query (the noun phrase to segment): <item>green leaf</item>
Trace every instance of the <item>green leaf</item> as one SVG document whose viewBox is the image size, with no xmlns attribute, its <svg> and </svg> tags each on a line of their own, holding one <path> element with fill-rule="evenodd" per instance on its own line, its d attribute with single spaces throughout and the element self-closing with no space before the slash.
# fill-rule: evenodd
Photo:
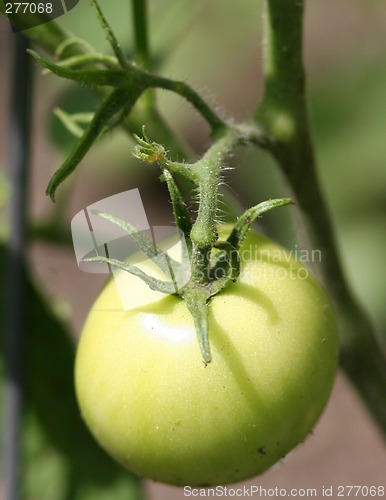
<svg viewBox="0 0 386 500">
<path fill-rule="evenodd" d="M 227 241 L 218 241 L 213 246 L 221 251 L 218 258 L 215 261 L 215 265 L 210 269 L 214 280 L 210 285 L 211 296 L 215 295 L 237 279 L 240 273 L 240 259 L 237 249 Z M 222 258 L 225 254 L 226 260 Z"/>
<path fill-rule="evenodd" d="M 82 259 L 82 262 L 106 263 L 112 266 L 116 267 L 133 275 L 143 280 L 151 289 L 167 294 L 174 294 L 179 293 L 175 283 L 162 281 L 148 275 L 136 266 L 130 265 L 116 259 L 100 256 L 96 256 L 98 257 L 93 257 Z"/>
<path fill-rule="evenodd" d="M 33 50 L 29 49 L 28 51 L 39 64 L 57 76 L 75 81 L 92 87 L 99 86 L 118 86 L 124 84 L 128 78 L 128 73 L 121 69 L 73 69 L 65 67 L 62 65 L 53 63 Z"/>
<path fill-rule="evenodd" d="M 177 227 L 181 230 L 185 237 L 186 244 L 189 254 L 191 250 L 190 232 L 192 228 L 192 221 L 186 205 L 182 195 L 171 173 L 165 167 L 163 170 L 163 177 L 167 184 L 172 204 L 175 222 Z"/>
<path fill-rule="evenodd" d="M 181 264 L 170 257 L 152 241 L 150 240 L 136 228 L 129 223 L 122 219 L 113 215 L 96 210 L 92 210 L 92 213 L 118 226 L 126 232 L 136 243 L 146 256 L 150 259 L 168 276 L 170 272 L 170 267 L 172 267 L 173 271 L 177 273 L 181 271 Z"/>
<path fill-rule="evenodd" d="M 96 53 L 88 53 L 74 56 L 63 59 L 58 63 L 58 66 L 69 68 L 73 68 L 79 66 L 84 68 L 88 65 L 93 65 L 101 63 L 108 67 L 117 69 L 119 68 L 117 59 L 114 57 L 108 55 Z"/>
<path fill-rule="evenodd" d="M 46 192 L 55 202 L 55 194 L 58 187 L 76 168 L 93 144 L 108 125 L 110 120 L 125 106 L 133 105 L 139 94 L 134 91 L 132 92 L 128 89 L 121 89 L 119 88 L 111 93 L 100 105 L 88 127 L 84 132 L 81 138 L 73 150 L 59 169 L 55 173 L 51 179 L 47 188 Z"/>
<path fill-rule="evenodd" d="M 193 290 L 184 295 L 184 299 L 189 310 L 192 315 L 195 325 L 196 332 L 200 350 L 205 364 L 210 363 L 212 359 L 209 340 L 209 304 L 207 303 L 208 297 L 205 297 L 205 294 L 198 294 Z"/>
<path fill-rule="evenodd" d="M 59 108 L 55 108 L 54 113 L 64 126 L 71 134 L 77 138 L 81 138 L 85 130 L 80 126 L 79 126 L 75 116 L 70 114 Z M 90 122 L 93 115 L 90 113 Z"/>
<path fill-rule="evenodd" d="M 294 204 L 293 200 L 289 198 L 278 199 L 268 200 L 261 203 L 246 210 L 242 216 L 240 216 L 227 240 L 227 242 L 237 249 L 240 248 L 251 225 L 258 217 L 274 208 L 281 207 L 290 204 Z"/>
</svg>

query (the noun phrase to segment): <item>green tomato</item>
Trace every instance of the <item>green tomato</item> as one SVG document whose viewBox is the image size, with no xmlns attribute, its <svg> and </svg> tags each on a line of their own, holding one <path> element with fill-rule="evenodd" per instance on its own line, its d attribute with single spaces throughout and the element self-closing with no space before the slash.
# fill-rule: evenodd
<svg viewBox="0 0 386 500">
<path fill-rule="evenodd" d="M 281 459 L 308 435 L 324 408 L 332 388 L 338 355 L 337 329 L 333 310 L 325 293 L 306 268 L 281 247 L 263 236 L 250 231 L 241 249 L 241 274 L 237 282 L 213 298 L 210 305 L 209 332 L 213 361 L 207 365 L 202 362 L 192 318 L 183 300 L 169 295 L 149 306 L 123 311 L 114 281 L 109 281 L 90 311 L 79 345 L 76 363 L 76 390 L 83 417 L 97 440 L 116 460 L 138 475 L 174 485 L 219 485 L 240 481 L 259 474 Z M 137 294 L 135 283 L 128 293 Z"/>
</svg>

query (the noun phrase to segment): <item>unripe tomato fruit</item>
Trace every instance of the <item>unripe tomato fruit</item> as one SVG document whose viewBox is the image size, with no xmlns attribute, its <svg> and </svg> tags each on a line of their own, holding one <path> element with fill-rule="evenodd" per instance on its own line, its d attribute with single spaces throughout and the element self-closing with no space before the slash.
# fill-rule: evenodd
<svg viewBox="0 0 386 500">
<path fill-rule="evenodd" d="M 177 485 L 220 485 L 239 481 L 261 473 L 283 457 L 307 436 L 324 408 L 332 387 L 338 356 L 338 339 L 334 314 L 325 293 L 306 268 L 281 247 L 263 236 L 250 231 L 241 249 L 241 274 L 237 282 L 211 299 L 209 329 L 213 362 L 205 366 L 201 359 L 192 318 L 181 298 L 167 296 L 153 305 L 124 312 L 113 280 L 109 281 L 99 296 L 89 314 L 80 340 L 76 362 L 76 387 L 79 404 L 84 418 L 95 438 L 116 460 L 135 473 L 162 482 Z M 135 285 L 128 293 L 136 293 Z"/>
</svg>

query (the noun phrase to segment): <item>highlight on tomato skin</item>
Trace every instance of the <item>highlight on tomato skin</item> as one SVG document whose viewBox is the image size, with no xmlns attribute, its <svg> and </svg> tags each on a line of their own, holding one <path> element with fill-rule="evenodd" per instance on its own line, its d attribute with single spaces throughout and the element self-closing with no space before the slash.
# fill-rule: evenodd
<svg viewBox="0 0 386 500">
<path fill-rule="evenodd" d="M 77 395 L 84 420 L 101 446 L 120 463 L 138 475 L 177 486 L 222 485 L 236 482 L 258 475 L 279 461 L 308 435 L 323 411 L 332 387 L 338 359 L 338 340 L 335 316 L 326 294 L 305 266 L 277 244 L 260 234 L 250 231 L 241 249 L 241 272 L 238 281 L 211 299 L 209 318 L 209 335 L 213 361 L 205 367 L 200 354 L 192 318 L 183 300 L 169 295 L 154 303 L 128 311 L 123 311 L 114 281 L 108 282 L 92 307 L 84 327 L 77 353 L 75 376 Z M 136 294 L 136 277 L 126 292 Z"/>
</svg>

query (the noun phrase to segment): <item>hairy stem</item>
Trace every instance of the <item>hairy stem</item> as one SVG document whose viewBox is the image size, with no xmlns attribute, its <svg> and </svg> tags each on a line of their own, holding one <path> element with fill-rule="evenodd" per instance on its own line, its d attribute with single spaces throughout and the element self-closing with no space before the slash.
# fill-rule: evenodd
<svg viewBox="0 0 386 500">
<path fill-rule="evenodd" d="M 150 56 L 148 39 L 147 18 L 147 0 L 132 0 L 134 33 L 136 60 L 138 66 L 145 70 L 150 70 Z"/>
<path fill-rule="evenodd" d="M 265 33 L 265 93 L 264 98 L 255 116 L 257 121 L 265 128 L 269 138 L 267 147 L 277 160 L 295 195 L 304 219 L 309 237 L 314 247 L 322 251 L 323 258 L 320 265 L 325 284 L 335 304 L 341 327 L 341 365 L 357 389 L 384 433 L 386 434 L 386 358 L 376 340 L 372 326 L 353 296 L 342 270 L 334 234 L 334 230 L 318 179 L 314 151 L 310 131 L 306 101 L 302 46 L 303 42 L 303 0 L 267 0 L 264 23 Z"/>
<path fill-rule="evenodd" d="M 96 0 L 91 0 L 92 5 L 95 11 L 99 21 L 105 33 L 106 37 L 112 48 L 122 68 L 129 68 L 129 65 L 124 53 L 123 52 L 119 43 L 115 36 L 113 31 L 107 21 Z"/>
<path fill-rule="evenodd" d="M 199 195 L 199 207 L 197 217 L 190 234 L 190 237 L 193 244 L 192 265 L 192 280 L 204 283 L 209 281 L 209 254 L 213 244 L 217 241 L 218 237 L 216 226 L 216 218 L 218 187 L 221 176 L 221 171 L 227 156 L 234 147 L 239 137 L 232 131 L 228 131 L 224 136 L 217 140 L 201 159 L 194 166 L 194 172 L 198 175 Z"/>
<path fill-rule="evenodd" d="M 185 98 L 202 116 L 207 122 L 211 129 L 213 135 L 225 128 L 226 126 L 225 122 L 221 119 L 201 96 L 194 91 L 189 85 L 182 81 L 176 81 L 161 77 L 152 76 L 150 87 L 156 87 L 171 91 Z"/>
</svg>

